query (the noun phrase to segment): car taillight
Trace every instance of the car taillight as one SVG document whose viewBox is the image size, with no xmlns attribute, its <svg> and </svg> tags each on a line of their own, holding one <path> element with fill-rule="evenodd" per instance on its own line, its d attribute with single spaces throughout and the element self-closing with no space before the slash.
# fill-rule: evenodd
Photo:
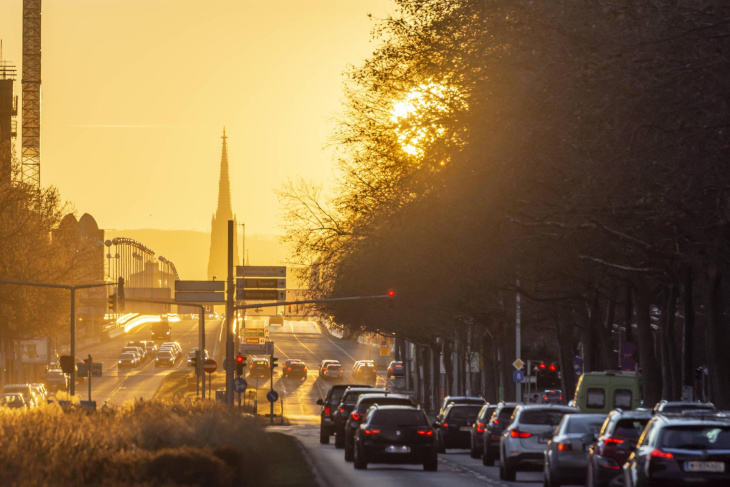
<svg viewBox="0 0 730 487">
<path fill-rule="evenodd" d="M 340 408 L 339 411 L 341 414 L 345 412 L 345 409 L 344 408 Z"/>
<path fill-rule="evenodd" d="M 361 418 L 363 416 L 355 412 L 354 411 L 351 415 L 352 419 L 356 421 L 359 421 Z"/>
<path fill-rule="evenodd" d="M 485 423 L 478 423 L 477 426 L 477 430 L 476 428 L 477 433 L 483 433 L 485 430 Z"/>
<path fill-rule="evenodd" d="M 572 450 L 572 446 L 571 444 L 566 442 L 564 443 L 560 442 L 562 443 L 558 443 L 558 450 L 561 451 L 570 451 Z"/>
<path fill-rule="evenodd" d="M 601 468 L 612 470 L 618 470 L 621 468 L 616 461 L 610 458 L 598 455 L 596 457 L 597 465 Z"/>
<path fill-rule="evenodd" d="M 608 438 L 604 440 L 604 443 L 607 445 L 618 445 L 622 443 L 624 441 L 623 440 L 615 438 Z"/>
<path fill-rule="evenodd" d="M 548 396 L 546 394 L 543 398 L 543 400 L 547 401 L 548 400 Z"/>
<path fill-rule="evenodd" d="M 362 430 L 365 435 L 372 435 L 379 434 L 381 430 L 379 429 L 373 429 L 367 428 Z"/>
<path fill-rule="evenodd" d="M 447 423 L 443 423 L 442 426 L 444 428 L 448 428 L 449 426 L 449 424 Z"/>
<path fill-rule="evenodd" d="M 659 449 L 653 449 L 650 455 L 653 458 L 669 459 L 673 459 L 674 458 L 673 454 L 669 452 L 665 452 Z"/>
<path fill-rule="evenodd" d="M 499 421 L 498 419 L 494 419 L 493 422 L 493 424 L 497 425 L 498 423 L 499 425 Z"/>
<path fill-rule="evenodd" d="M 330 417 L 331 415 L 331 411 L 330 407 L 325 407 L 324 412 L 326 417 Z"/>
<path fill-rule="evenodd" d="M 514 438 L 528 438 L 532 436 L 531 433 L 525 432 L 519 432 L 521 431 L 515 429 L 510 432 L 510 436 Z"/>
<path fill-rule="evenodd" d="M 419 435 L 426 436 L 428 437 L 433 436 L 433 432 L 430 428 L 428 429 L 421 429 L 417 430 L 417 434 Z"/>
</svg>

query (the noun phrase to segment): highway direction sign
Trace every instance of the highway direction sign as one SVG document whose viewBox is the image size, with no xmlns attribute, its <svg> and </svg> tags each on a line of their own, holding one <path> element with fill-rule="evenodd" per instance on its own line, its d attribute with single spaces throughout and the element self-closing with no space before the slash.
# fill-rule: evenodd
<svg viewBox="0 0 730 487">
<path fill-rule="evenodd" d="M 93 362 L 92 360 L 92 367 L 91 374 L 92 372 L 92 377 L 102 377 L 102 363 L 100 362 Z"/>
<path fill-rule="evenodd" d="M 240 277 L 281 278 L 286 278 L 286 266 L 236 266 L 236 276 Z"/>
<path fill-rule="evenodd" d="M 255 289 L 282 289 L 286 288 L 286 279 L 277 279 L 273 278 L 269 279 L 263 278 L 239 278 L 236 282 L 236 286 L 239 290 L 240 288 Z"/>
<path fill-rule="evenodd" d="M 217 364 L 215 360 L 211 359 L 207 359 L 204 363 L 204 371 L 209 374 L 211 374 L 217 370 Z"/>
<path fill-rule="evenodd" d="M 236 289 L 236 300 L 247 300 L 277 301 L 286 301 L 286 291 L 273 289 Z"/>
</svg>

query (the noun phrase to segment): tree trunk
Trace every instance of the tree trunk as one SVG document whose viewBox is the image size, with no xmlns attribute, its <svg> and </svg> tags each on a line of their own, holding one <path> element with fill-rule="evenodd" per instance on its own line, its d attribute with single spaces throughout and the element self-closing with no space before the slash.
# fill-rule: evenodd
<svg viewBox="0 0 730 487">
<path fill-rule="evenodd" d="M 453 388 L 454 384 L 453 355 L 453 345 L 450 339 L 444 339 L 442 343 L 442 358 L 444 366 L 446 379 L 445 390 L 445 395 L 454 395 L 454 390 Z"/>
<path fill-rule="evenodd" d="M 615 360 L 612 352 L 613 348 L 612 343 L 612 328 L 615 318 L 615 309 L 616 305 L 615 294 L 615 288 L 612 285 L 606 306 L 605 320 L 599 330 L 599 342 L 598 346 L 601 358 L 600 370 L 615 370 Z"/>
<path fill-rule="evenodd" d="M 693 398 L 685 393 L 684 389 L 691 389 L 693 385 L 693 371 L 694 365 L 693 350 L 693 346 L 695 315 L 693 300 L 693 277 L 692 268 L 687 266 L 684 272 L 682 290 L 682 303 L 684 314 L 684 320 L 682 334 L 682 368 L 681 373 L 683 390 L 682 395 L 684 400 L 692 400 Z"/>
<path fill-rule="evenodd" d="M 424 397 L 422 393 L 422 379 L 423 375 L 421 368 L 422 368 L 421 351 L 422 347 L 420 344 L 414 343 L 413 356 L 414 362 L 414 367 L 413 376 L 415 377 L 414 386 L 414 391 L 415 397 L 420 404 L 424 404 Z"/>
<path fill-rule="evenodd" d="M 706 329 L 706 362 L 708 369 L 708 377 L 710 389 L 710 399 L 718 408 L 723 409 L 730 407 L 730 390 L 727 383 L 727 374 L 729 363 L 727 359 L 728 352 L 724 345 L 725 339 L 723 331 L 724 325 L 724 304 L 722 294 L 722 274 L 714 267 L 708 272 L 707 305 L 707 311 L 708 319 Z"/>
<path fill-rule="evenodd" d="M 433 379 L 432 394 L 432 410 L 437 411 L 440 405 L 441 399 L 441 375 L 440 371 L 441 353 L 441 343 L 435 342 L 431 349 L 432 375 Z"/>
<path fill-rule="evenodd" d="M 654 404 L 660 400 L 661 396 L 661 376 L 659 362 L 654 352 L 654 346 L 650 315 L 650 309 L 651 303 L 649 293 L 645 286 L 637 286 L 635 300 L 635 309 L 637 324 L 637 331 L 639 355 L 639 362 L 641 366 L 642 374 L 643 391 L 645 404 Z"/>
<path fill-rule="evenodd" d="M 632 320 L 633 306 L 633 285 L 629 282 L 627 282 L 625 288 L 624 322 L 626 337 L 625 341 L 629 342 L 633 340 Z"/>
</svg>

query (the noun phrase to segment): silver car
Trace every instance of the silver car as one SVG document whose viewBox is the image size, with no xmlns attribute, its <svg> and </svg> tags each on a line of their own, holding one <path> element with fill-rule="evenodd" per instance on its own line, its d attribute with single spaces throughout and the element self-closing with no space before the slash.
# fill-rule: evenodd
<svg viewBox="0 0 730 487">
<path fill-rule="evenodd" d="M 587 453 L 591 445 L 597 437 L 606 418 L 605 414 L 566 414 L 556 429 L 553 437 L 548 443 L 544 455 L 544 484 L 551 486 L 566 483 L 584 483 L 586 479 L 588 457 Z"/>
<path fill-rule="evenodd" d="M 548 442 L 553 436 L 553 432 L 565 414 L 579 413 L 578 408 L 549 404 L 540 405 L 520 405 L 515 409 L 510 426 L 503 433 L 500 442 L 500 480 L 514 481 L 517 470 L 537 470 L 543 467 L 544 459 L 544 451 Z"/>
</svg>

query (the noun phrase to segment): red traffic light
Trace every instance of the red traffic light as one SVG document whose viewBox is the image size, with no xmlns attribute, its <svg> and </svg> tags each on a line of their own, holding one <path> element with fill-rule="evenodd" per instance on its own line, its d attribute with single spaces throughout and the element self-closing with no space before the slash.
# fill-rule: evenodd
<svg viewBox="0 0 730 487">
<path fill-rule="evenodd" d="M 236 361 L 239 363 L 243 363 L 244 359 L 244 357 L 240 355 L 239 354 L 236 358 Z"/>
<path fill-rule="evenodd" d="M 389 290 L 387 293 L 387 294 L 389 297 L 393 297 L 395 293 L 394 290 Z"/>
<path fill-rule="evenodd" d="M 549 371 L 551 372 L 555 372 L 557 369 L 557 368 L 555 364 L 551 364 L 549 367 Z"/>
<path fill-rule="evenodd" d="M 546 364 L 543 362 L 541 362 L 538 367 L 539 367 L 539 370 L 544 371 L 546 368 Z"/>
</svg>

